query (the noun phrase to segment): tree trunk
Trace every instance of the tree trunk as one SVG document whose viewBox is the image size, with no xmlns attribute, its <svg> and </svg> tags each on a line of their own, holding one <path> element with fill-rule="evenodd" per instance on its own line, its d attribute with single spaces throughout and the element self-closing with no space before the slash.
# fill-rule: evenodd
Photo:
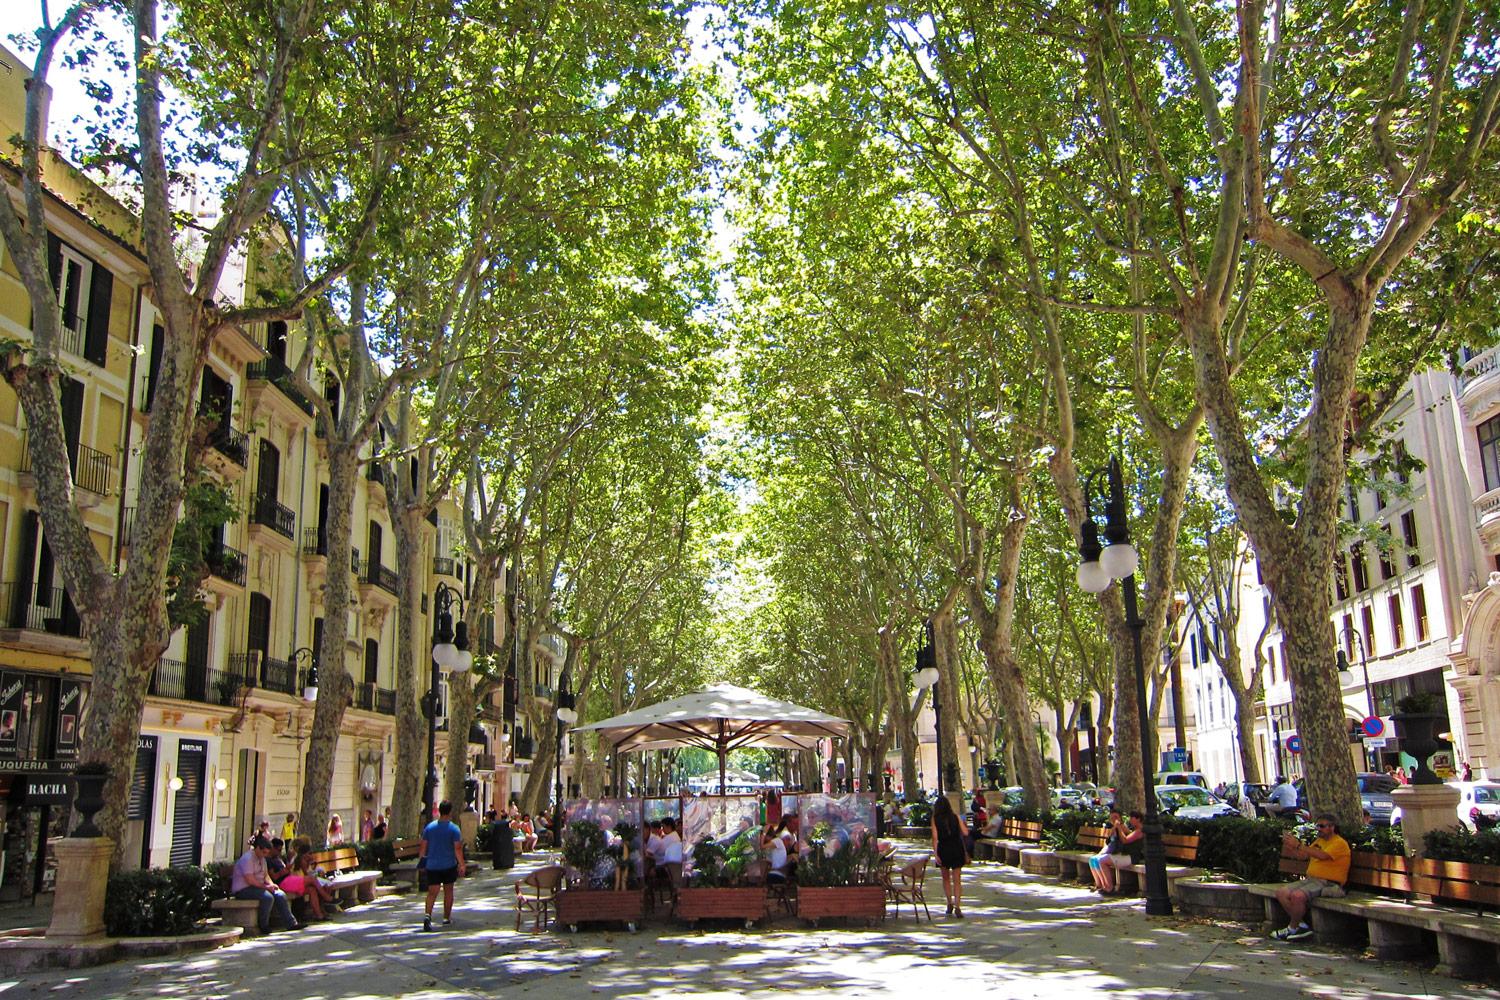
<svg viewBox="0 0 1500 1000">
<path fill-rule="evenodd" d="M 395 774 L 391 805 L 393 836 L 407 838 L 416 836 L 422 827 L 421 804 L 423 775 L 426 768 L 427 725 L 420 702 L 429 678 L 427 637 L 417 627 L 422 582 L 427 578 L 422 567 L 421 528 L 425 515 L 419 508 L 410 507 L 393 513 L 392 524 L 400 570 L 400 586 L 396 667 Z"/>
<path fill-rule="evenodd" d="M 941 725 L 937 734 L 937 758 L 942 787 L 948 795 L 961 790 L 949 787 L 959 765 L 956 735 L 959 723 L 958 693 L 960 669 L 957 632 L 951 605 L 932 616 L 936 664 L 939 672 L 937 691 L 941 713 Z"/>
<path fill-rule="evenodd" d="M 297 833 L 311 839 L 314 844 L 325 843 L 336 752 L 342 721 L 352 694 L 352 681 L 346 665 L 345 645 L 348 635 L 348 612 L 352 604 L 350 578 L 354 494 L 358 483 L 360 442 L 327 441 L 330 483 L 326 533 L 328 554 L 323 591 L 324 625 L 321 648 L 316 651 L 319 683 L 311 735 L 309 739 Z"/>
<path fill-rule="evenodd" d="M 877 653 L 881 667 L 885 672 L 889 688 L 893 692 L 890 702 L 890 718 L 900 744 L 901 754 L 902 784 L 907 794 L 914 794 L 919 790 L 917 744 L 915 725 L 916 713 L 906 696 L 907 678 L 901 664 L 899 649 L 892 629 L 888 627 L 878 633 Z"/>
<path fill-rule="evenodd" d="M 448 674 L 449 751 L 445 764 L 442 797 L 456 804 L 465 803 L 465 783 L 468 776 L 468 735 L 476 716 L 476 679 L 473 670 L 462 674 Z M 463 619 L 469 628 L 471 643 L 478 641 L 477 625 L 481 618 L 481 611 L 492 598 L 496 577 L 494 560 L 481 560 L 465 599 Z"/>
<path fill-rule="evenodd" d="M 521 795 L 521 810 L 533 814 L 546 807 L 551 800 L 557 749 L 556 742 L 558 722 L 554 716 L 540 722 L 535 734 L 536 746 L 527 780 Z"/>
</svg>

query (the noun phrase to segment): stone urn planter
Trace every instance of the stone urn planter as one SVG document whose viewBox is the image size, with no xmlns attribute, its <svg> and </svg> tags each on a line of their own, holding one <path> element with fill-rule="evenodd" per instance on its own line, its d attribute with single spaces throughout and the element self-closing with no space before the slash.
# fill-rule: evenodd
<svg viewBox="0 0 1500 1000">
<path fill-rule="evenodd" d="M 1245 883 L 1207 881 L 1196 878 L 1186 877 L 1176 880 L 1174 888 L 1175 900 L 1180 912 L 1187 915 L 1259 925 L 1265 918 L 1265 905 L 1262 899 L 1253 895 Z"/>
<path fill-rule="evenodd" d="M 823 918 L 842 918 L 864 920 L 870 927 L 883 920 L 886 912 L 886 889 L 879 884 L 823 887 L 799 887 L 797 891 L 797 914 L 802 919 L 810 921 L 815 925 Z"/>
<path fill-rule="evenodd" d="M 712 888 L 684 888 L 679 890 L 677 899 L 676 916 L 694 926 L 699 919 L 736 919 L 745 921 L 747 927 L 767 916 L 767 893 L 763 886 L 750 887 Z"/>
<path fill-rule="evenodd" d="M 571 932 L 576 932 L 580 924 L 595 922 L 607 922 L 624 923 L 629 931 L 635 931 L 644 917 L 645 897 L 642 889 L 629 889 L 620 891 L 593 889 L 570 886 L 559 893 L 556 903 L 558 924 L 567 926 Z"/>
<path fill-rule="evenodd" d="M 110 776 L 109 768 L 105 765 L 94 763 L 85 763 L 74 773 L 75 787 L 75 798 L 73 806 L 81 818 L 71 836 L 79 838 L 101 838 L 104 834 L 93 822 L 94 815 L 105 807 L 104 788 Z"/>
</svg>

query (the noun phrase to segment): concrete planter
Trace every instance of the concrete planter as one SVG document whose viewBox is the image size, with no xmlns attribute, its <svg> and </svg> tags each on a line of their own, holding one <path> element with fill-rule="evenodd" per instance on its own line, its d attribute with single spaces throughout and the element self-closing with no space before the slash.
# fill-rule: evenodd
<svg viewBox="0 0 1500 1000">
<path fill-rule="evenodd" d="M 678 891 L 676 916 L 692 925 L 701 919 L 733 919 L 744 920 L 747 926 L 767 916 L 767 895 L 765 887 L 748 887 L 744 888 L 683 888 Z"/>
<path fill-rule="evenodd" d="M 1051 849 L 1035 848 L 1026 848 L 1019 852 L 1020 867 L 1024 872 L 1035 874 L 1054 876 L 1059 873 L 1059 863 L 1055 854 Z"/>
<path fill-rule="evenodd" d="M 1251 894 L 1248 886 L 1240 883 L 1210 882 L 1192 878 L 1182 878 L 1175 881 L 1175 901 L 1182 914 L 1258 925 L 1266 918 L 1263 900 Z"/>
<path fill-rule="evenodd" d="M 797 912 L 799 917 L 816 923 L 821 919 L 838 917 L 864 920 L 871 926 L 883 920 L 886 912 L 886 896 L 884 887 L 879 885 L 857 885 L 828 887 L 799 887 L 797 893 Z"/>
<path fill-rule="evenodd" d="M 629 930 L 634 931 L 643 919 L 645 900 L 643 891 L 639 889 L 621 891 L 566 888 L 558 895 L 556 903 L 557 911 L 556 923 L 568 926 L 569 930 L 576 932 L 579 924 L 591 922 L 613 922 L 625 924 Z"/>
</svg>

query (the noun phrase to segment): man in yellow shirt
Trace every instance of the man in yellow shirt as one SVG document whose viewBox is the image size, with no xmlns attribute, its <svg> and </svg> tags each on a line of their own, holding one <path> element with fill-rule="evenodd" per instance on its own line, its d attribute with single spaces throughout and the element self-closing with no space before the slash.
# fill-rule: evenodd
<svg viewBox="0 0 1500 1000">
<path fill-rule="evenodd" d="M 1273 933 L 1272 938 L 1279 941 L 1298 940 L 1312 936 L 1313 931 L 1305 921 L 1310 899 L 1321 897 L 1336 898 L 1343 896 L 1351 861 L 1351 849 L 1346 840 L 1339 835 L 1335 817 L 1326 814 L 1316 817 L 1317 836 L 1311 845 L 1302 845 L 1290 832 L 1283 837 L 1284 854 L 1308 860 L 1306 875 L 1302 880 L 1282 887 L 1276 891 L 1276 898 L 1289 915 L 1288 926 Z"/>
</svg>

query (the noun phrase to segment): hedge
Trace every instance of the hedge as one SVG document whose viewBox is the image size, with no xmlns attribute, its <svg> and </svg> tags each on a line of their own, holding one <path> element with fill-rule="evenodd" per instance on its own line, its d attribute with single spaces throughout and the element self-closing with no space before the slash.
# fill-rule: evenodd
<svg viewBox="0 0 1500 1000">
<path fill-rule="evenodd" d="M 171 868 L 154 868 L 118 872 L 111 875 L 107 883 L 104 913 L 107 934 L 116 937 L 168 936 L 190 933 L 211 914 L 211 903 L 225 895 L 225 886 L 217 868 L 183 866 Z"/>
<path fill-rule="evenodd" d="M 387 871 L 395 864 L 394 851 L 394 841 L 388 838 L 359 842 L 354 845 L 356 849 L 361 869 Z"/>
<path fill-rule="evenodd" d="M 1425 838 L 1426 856 L 1433 860 L 1464 862 L 1500 866 L 1500 829 L 1486 829 L 1476 833 L 1461 827 L 1456 829 L 1441 829 L 1428 832 Z"/>
</svg>

